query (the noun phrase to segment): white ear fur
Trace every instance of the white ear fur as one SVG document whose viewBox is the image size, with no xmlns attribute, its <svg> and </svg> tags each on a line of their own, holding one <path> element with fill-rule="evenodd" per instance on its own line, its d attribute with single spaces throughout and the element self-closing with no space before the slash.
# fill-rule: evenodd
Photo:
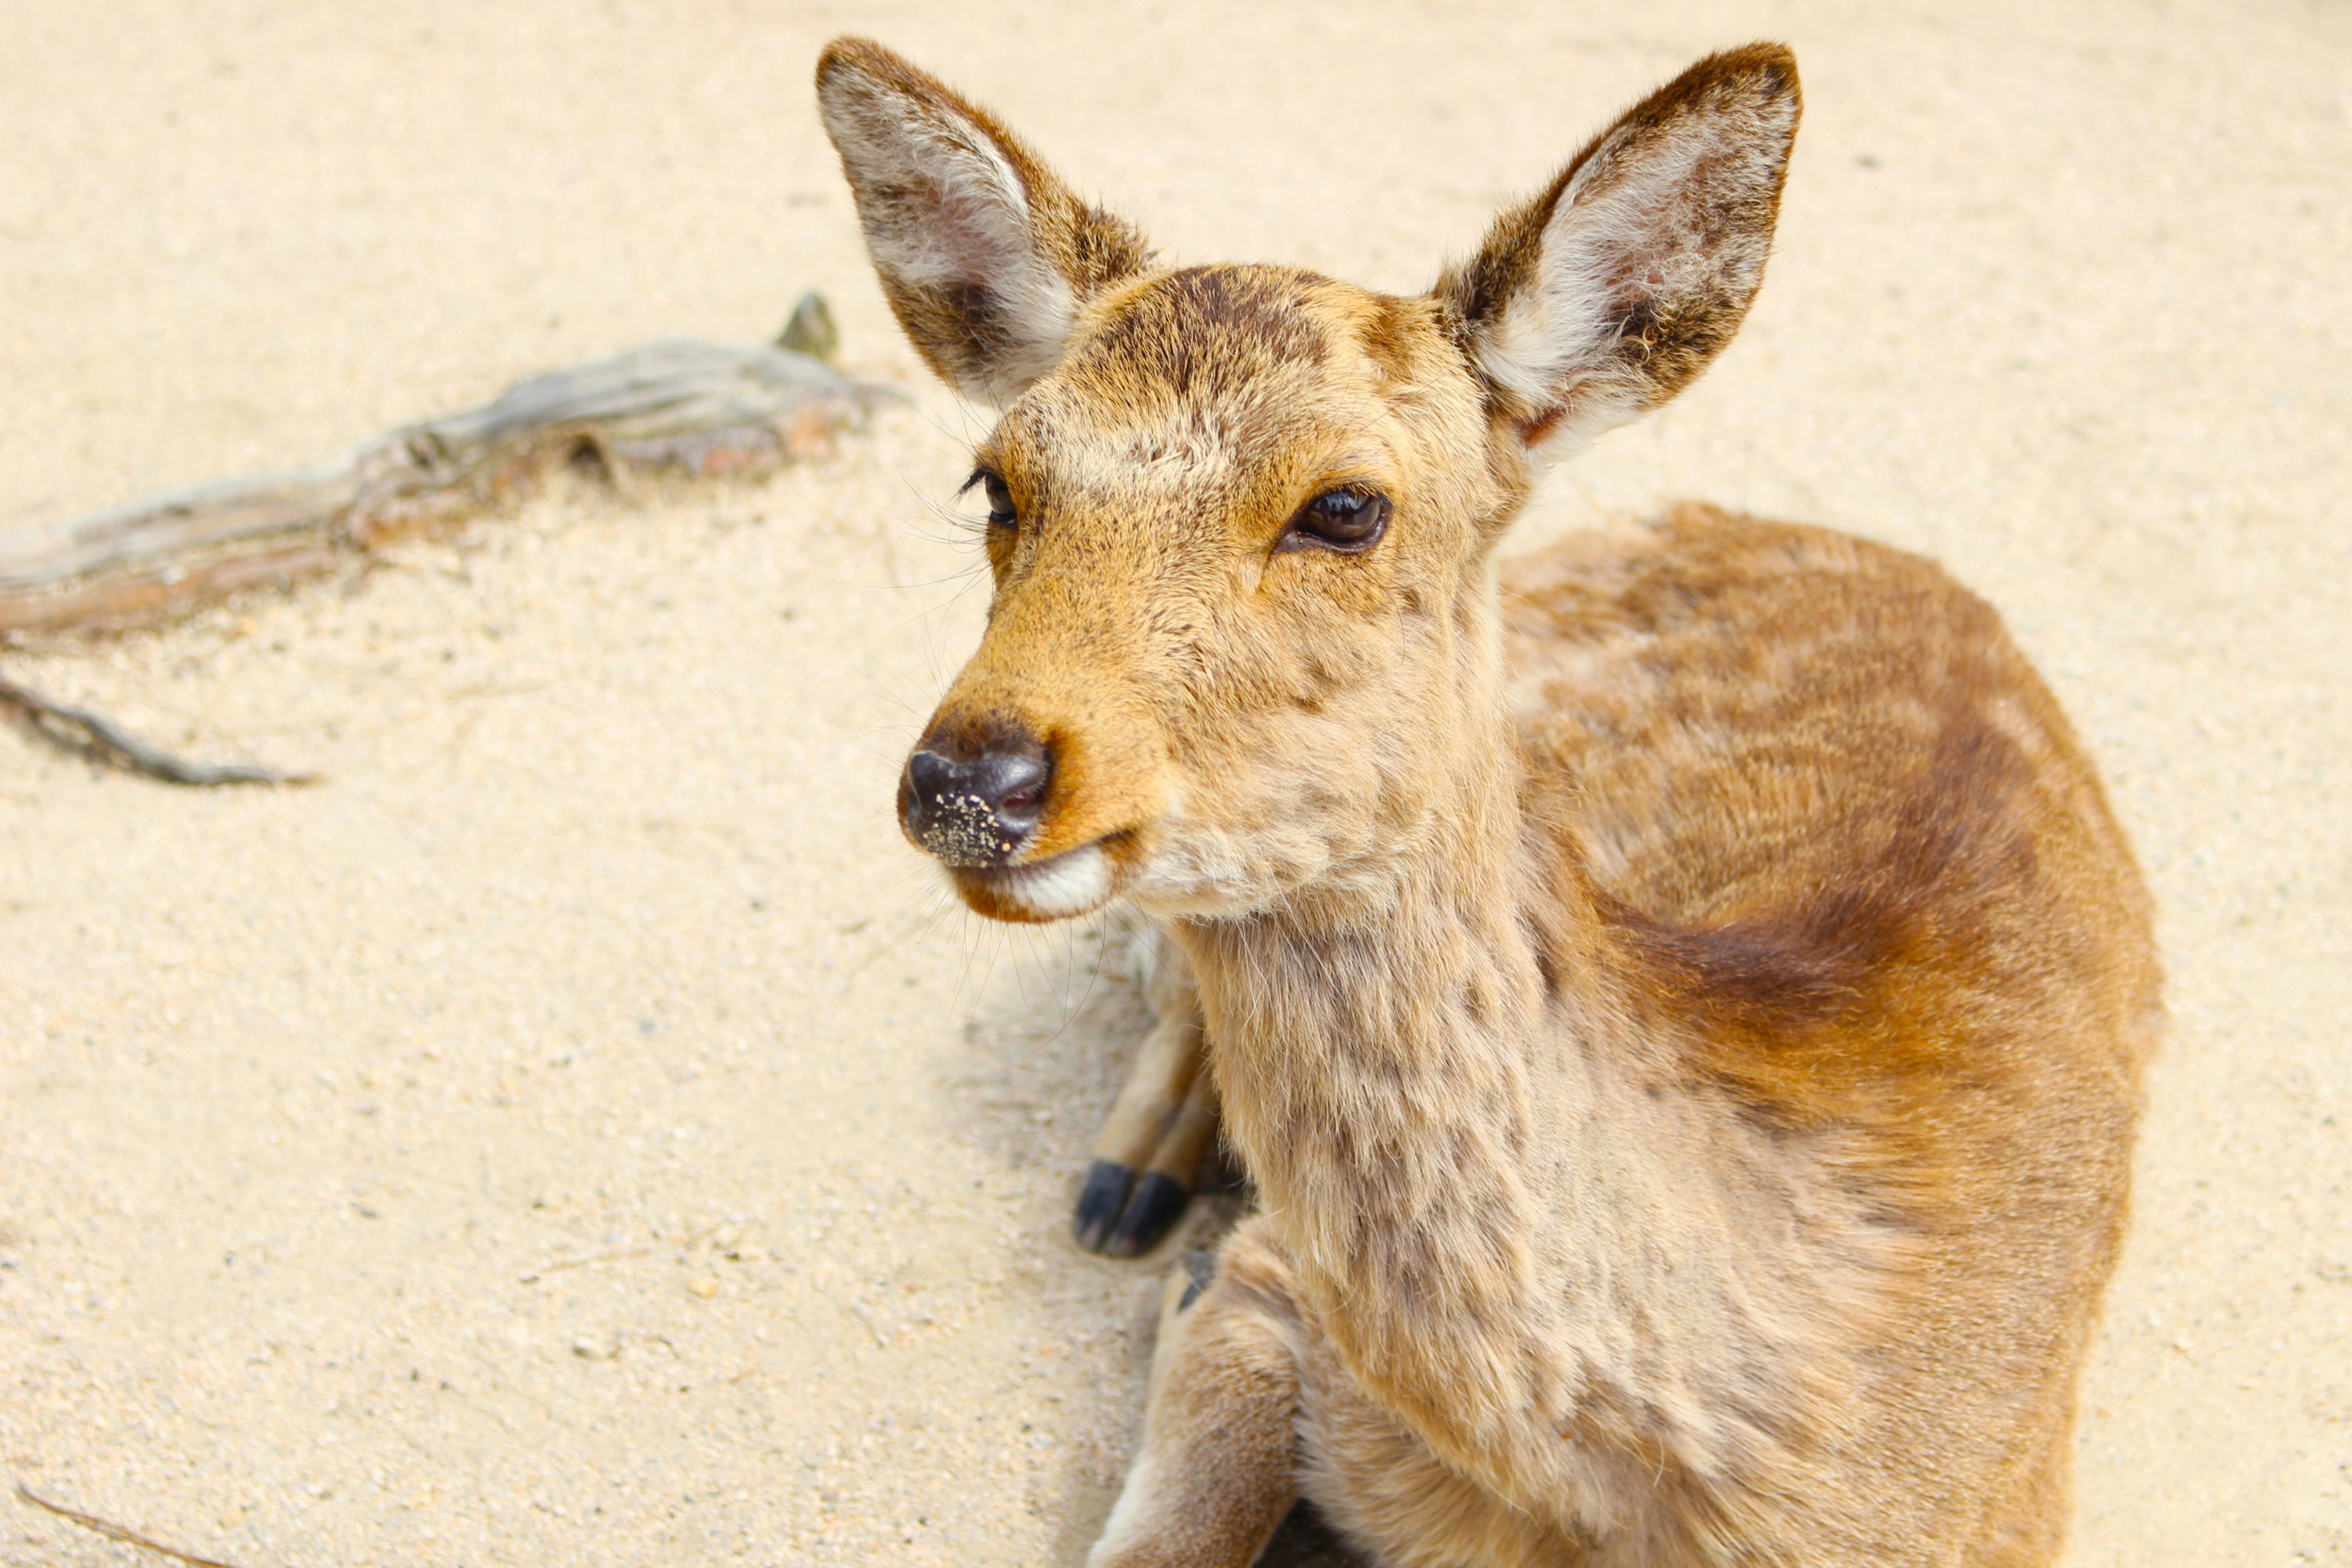
<svg viewBox="0 0 2352 1568">
<path fill-rule="evenodd" d="M 1140 235 L 1122 220 L 1083 204 L 1016 138 L 990 115 L 890 51 L 865 38 L 844 37 L 825 48 L 816 71 L 820 113 L 840 155 L 884 290 L 908 335 L 931 365 L 964 393 L 1003 406 L 1054 367 L 1064 351 L 1081 300 L 1150 267 L 1150 254 Z"/>
<path fill-rule="evenodd" d="M 1760 283 L 1787 158 L 1801 109 L 1792 58 L 1775 46 L 1754 46 L 1707 58 L 1629 112 L 1588 147 L 1544 195 L 1499 219 L 1481 255 L 1439 285 L 1465 319 L 1471 359 L 1531 450 L 1549 459 L 1564 457 L 1675 395 L 1730 340 Z"/>
<path fill-rule="evenodd" d="M 982 299 L 998 331 L 988 354 L 956 365 L 951 375 L 965 393 L 1003 405 L 1057 363 L 1076 313 L 1067 282 L 1039 254 L 1034 215 L 1020 173 L 982 128 L 941 104 L 913 105 L 860 81 L 824 94 L 824 119 L 857 196 L 874 263 L 887 279 L 911 291 L 939 292 L 948 299 Z"/>
<path fill-rule="evenodd" d="M 1589 196 L 1590 165 L 1569 182 L 1542 231 L 1535 275 L 1509 297 L 1475 346 L 1478 363 L 1491 380 L 1536 413 L 1563 410 L 1535 445 L 1549 458 L 1570 457 L 1608 431 L 1633 420 L 1648 408 L 1646 380 L 1620 363 L 1631 300 L 1675 294 L 1675 272 L 1693 271 L 1688 255 L 1678 253 L 1671 241 L 1678 195 L 1702 154 L 1697 147 L 1677 147 L 1654 155 L 1601 195 Z"/>
</svg>

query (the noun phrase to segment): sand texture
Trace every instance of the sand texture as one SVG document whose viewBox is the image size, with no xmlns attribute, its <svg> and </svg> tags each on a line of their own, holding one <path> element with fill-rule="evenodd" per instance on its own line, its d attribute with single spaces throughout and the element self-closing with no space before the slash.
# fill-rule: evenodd
<svg viewBox="0 0 2352 1568">
<path fill-rule="evenodd" d="M 887 319 L 807 84 L 825 37 L 868 30 L 967 87 L 1181 259 L 1281 259 L 1413 289 L 1618 108 L 1707 48 L 1769 34 L 1797 47 L 1809 100 L 1772 273 L 1740 341 L 1681 401 L 1559 477 L 1519 531 L 1528 544 L 1675 494 L 1846 528 L 1935 554 L 2001 608 L 2096 752 L 2160 900 L 2176 1030 L 2153 1075 L 2131 1240 L 2085 1388 L 2074 1564 L 2352 1563 L 2352 10 L 2320 3 L 1177 5 L 477 4 L 0 3 L 0 530 L 33 527 L 176 484 L 323 460 L 403 420 L 480 401 L 522 375 L 671 333 L 757 340 L 813 285 L 835 301 L 847 369 L 914 393 L 837 458 L 751 489 L 547 493 L 515 515 L 397 549 L 374 571 L 90 648 L 0 648 L 0 669 L 190 752 L 320 772 L 317 788 L 188 793 L 98 771 L 0 730 L 0 1478 L 245 1567 L 1079 1563 L 1135 1436 L 1160 1266 L 1084 1258 L 1066 1240 L 1066 1205 L 1143 1015 L 1096 927 L 1017 934 L 952 909 L 890 818 L 895 770 L 980 622 L 979 557 L 950 503 L 982 422 L 932 384 Z M 145 1560 L 13 1501 L 0 1501 L 0 1563 L 69 1568 Z"/>
</svg>

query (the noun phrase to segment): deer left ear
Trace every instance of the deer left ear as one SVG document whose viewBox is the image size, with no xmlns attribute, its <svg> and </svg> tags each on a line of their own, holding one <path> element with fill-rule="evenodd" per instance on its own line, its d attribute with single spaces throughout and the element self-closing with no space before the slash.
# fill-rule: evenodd
<svg viewBox="0 0 2352 1568">
<path fill-rule="evenodd" d="M 1794 58 L 1783 46 L 1759 43 L 1706 58 L 1622 116 L 1574 159 L 1544 194 L 1499 217 L 1475 259 L 1446 273 L 1435 292 L 1462 325 L 1466 348 L 1497 416 L 1511 421 L 1527 447 L 1561 455 L 1667 401 L 1705 368 L 1734 335 L 1761 281 L 1801 101 Z"/>
<path fill-rule="evenodd" d="M 824 49 L 815 75 L 821 115 L 842 161 L 877 270 L 897 318 L 930 366 L 965 394 L 1003 406 L 1058 363 L 1082 300 L 1150 265 L 1150 251 L 1131 225 L 1079 201 L 1034 153 L 988 113 L 884 47 L 863 38 L 841 37 Z"/>
</svg>

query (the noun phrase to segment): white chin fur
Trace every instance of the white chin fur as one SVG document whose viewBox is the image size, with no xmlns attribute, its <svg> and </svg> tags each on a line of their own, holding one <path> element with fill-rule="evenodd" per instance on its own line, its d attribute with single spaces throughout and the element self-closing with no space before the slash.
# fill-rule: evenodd
<svg viewBox="0 0 2352 1568">
<path fill-rule="evenodd" d="M 1112 890 L 1112 867 L 1108 856 L 1097 845 L 1087 845 L 1040 863 L 1000 872 L 992 891 L 1040 919 L 1059 919 L 1087 913 L 1109 900 Z"/>
</svg>

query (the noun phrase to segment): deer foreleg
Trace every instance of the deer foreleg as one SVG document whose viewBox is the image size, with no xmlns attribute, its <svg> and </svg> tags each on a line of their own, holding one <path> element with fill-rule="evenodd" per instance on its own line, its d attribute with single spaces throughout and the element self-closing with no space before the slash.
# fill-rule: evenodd
<svg viewBox="0 0 2352 1568">
<path fill-rule="evenodd" d="M 1247 1568 L 1297 1499 L 1298 1325 L 1278 1258 L 1244 1226 L 1232 1236 L 1214 1259 L 1196 1253 L 1170 1279 L 1152 1367 L 1143 1446 L 1088 1563 L 1089 1568 Z"/>
<path fill-rule="evenodd" d="M 1189 967 L 1172 947 L 1155 936 L 1158 951 L 1149 982 L 1149 996 L 1157 1017 L 1098 1139 L 1074 1218 L 1074 1232 L 1082 1248 L 1116 1257 L 1138 1257 L 1158 1243 L 1180 1218 L 1197 1186 L 1202 1163 L 1215 1137 L 1218 1101 L 1205 1063 L 1201 1014 Z"/>
</svg>

